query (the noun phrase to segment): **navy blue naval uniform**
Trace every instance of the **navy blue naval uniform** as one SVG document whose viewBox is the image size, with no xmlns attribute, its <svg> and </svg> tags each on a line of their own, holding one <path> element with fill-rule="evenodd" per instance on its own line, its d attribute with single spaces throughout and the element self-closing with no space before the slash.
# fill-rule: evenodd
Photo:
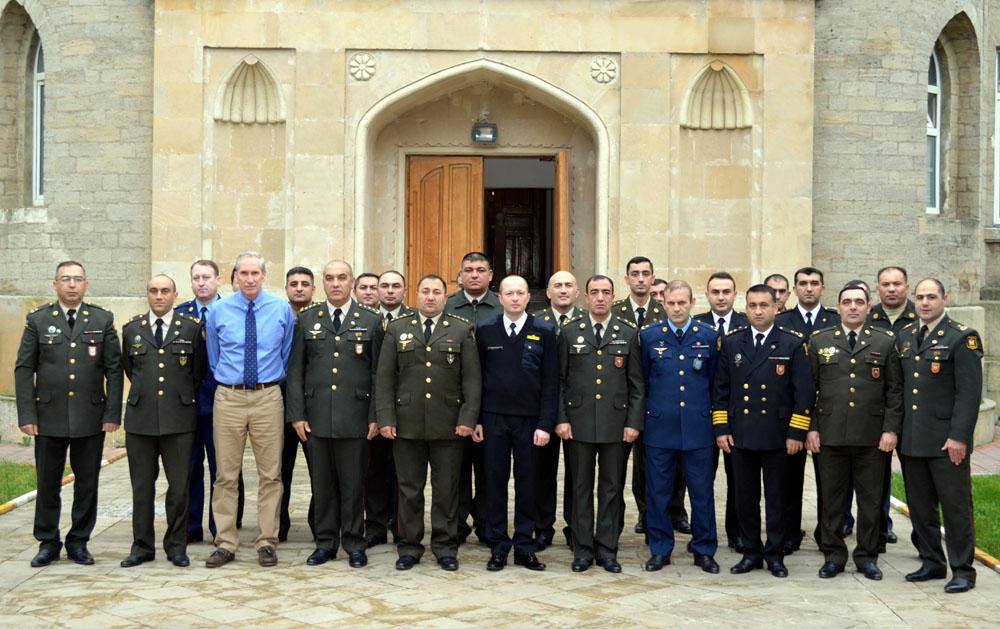
<svg viewBox="0 0 1000 629">
<path fill-rule="evenodd" d="M 483 444 L 486 502 L 486 537 L 492 553 L 506 556 L 513 546 L 516 555 L 534 552 L 537 511 L 536 491 L 539 448 L 533 445 L 534 431 L 538 429 L 553 433 L 559 394 L 559 365 L 556 330 L 554 325 L 530 314 L 517 335 L 512 338 L 505 328 L 502 312 L 478 324 L 475 334 L 482 371 L 481 420 L 484 438 Z M 514 536 L 508 534 L 508 489 L 512 454 L 515 491 Z"/>
<path fill-rule="evenodd" d="M 717 549 L 717 539 L 714 496 L 715 442 L 711 418 L 713 381 L 718 360 L 720 339 L 715 326 L 689 319 L 681 329 L 665 319 L 645 326 L 640 330 L 640 347 L 647 400 L 644 433 L 646 453 L 647 505 L 647 528 L 651 554 L 670 556 L 674 547 L 674 534 L 670 511 L 677 457 L 681 457 L 691 503 L 692 552 L 713 557 Z"/>
<path fill-rule="evenodd" d="M 741 539 L 745 547 L 744 558 L 756 562 L 764 558 L 769 562 L 781 561 L 784 530 L 783 510 L 788 499 L 786 439 L 804 441 L 810 422 L 810 413 L 816 394 L 804 337 L 801 333 L 773 325 L 759 349 L 755 348 L 756 328 L 750 327 L 732 330 L 723 337 L 713 390 L 713 423 L 715 436 L 731 435 L 734 441 L 733 462 Z M 763 473 L 766 516 L 766 542 L 762 545 L 760 537 L 760 488 Z"/>
</svg>

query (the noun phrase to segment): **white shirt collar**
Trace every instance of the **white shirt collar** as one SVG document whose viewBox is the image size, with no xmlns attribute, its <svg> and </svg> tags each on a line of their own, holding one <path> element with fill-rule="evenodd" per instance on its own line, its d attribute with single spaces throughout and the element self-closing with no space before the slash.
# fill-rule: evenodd
<svg viewBox="0 0 1000 629">
<path fill-rule="evenodd" d="M 936 329 L 945 316 L 947 312 L 942 312 L 941 316 L 929 323 L 925 325 L 921 320 L 920 326 L 926 325 L 928 329 L 927 330 L 928 334 L 935 329 Z M 919 326 L 918 331 L 919 333 Z"/>
<path fill-rule="evenodd" d="M 468 302 L 471 303 L 475 300 L 477 301 L 477 304 L 483 302 L 489 290 L 488 290 L 476 298 L 463 289 L 463 292 Z"/>
<path fill-rule="evenodd" d="M 83 304 L 82 302 L 76 306 L 69 306 L 63 302 L 59 301 L 59 305 L 61 306 L 63 313 L 64 318 L 68 319 L 68 311 L 71 309 L 76 309 L 74 314 L 78 314 L 82 308 Z"/>
<path fill-rule="evenodd" d="M 711 313 L 712 321 L 711 322 L 713 326 L 718 326 L 718 320 L 721 316 L 725 323 L 725 328 L 727 332 L 730 331 L 732 318 L 734 311 L 732 308 L 726 315 L 717 315 L 714 311 L 710 311 Z"/>
<path fill-rule="evenodd" d="M 629 298 L 630 304 L 633 311 L 638 318 L 638 308 L 644 308 L 644 315 L 648 315 L 650 310 L 652 298 L 651 297 L 646 301 L 645 305 L 641 305 L 637 303 L 634 299 L 632 294 L 630 292 Z"/>
<path fill-rule="evenodd" d="M 822 303 L 817 303 L 816 307 L 811 310 L 806 310 L 800 303 L 796 306 L 804 321 L 806 318 L 806 313 L 812 313 L 811 321 L 815 323 L 820 312 L 822 308 Z"/>
<path fill-rule="evenodd" d="M 436 317 L 430 318 L 432 322 L 431 330 L 433 331 L 436 327 L 443 313 L 436 315 Z M 421 331 L 424 331 L 425 321 L 429 319 L 422 314 L 418 312 L 419 319 L 421 327 Z"/>
<path fill-rule="evenodd" d="M 516 320 L 511 320 L 505 312 L 502 317 L 504 329 L 505 333 L 509 334 L 511 324 L 513 323 L 515 327 L 515 334 L 519 334 L 524 325 L 527 320 L 527 312 L 522 312 L 520 317 Z"/>
<path fill-rule="evenodd" d="M 325 302 L 328 308 L 328 311 L 331 317 L 331 321 L 335 311 L 339 308 L 341 310 L 342 320 L 351 309 L 353 306 L 353 299 L 350 299 L 341 306 L 334 306 L 328 299 Z"/>
<path fill-rule="evenodd" d="M 393 310 L 387 310 L 380 304 L 379 308 L 381 316 L 384 320 L 387 314 L 391 314 L 393 319 L 395 319 L 399 317 L 402 307 L 402 303 Z"/>
<path fill-rule="evenodd" d="M 603 321 L 599 322 L 594 319 L 591 313 L 588 317 L 590 324 L 592 331 L 597 324 L 601 324 L 602 328 L 602 334 L 607 331 L 612 319 L 610 315 Z"/>
<path fill-rule="evenodd" d="M 764 334 L 763 340 L 766 341 L 775 327 L 773 323 L 767 330 L 762 332 L 751 326 L 750 329 L 751 337 L 756 345 L 756 338 L 757 334 L 762 333 Z"/>
<path fill-rule="evenodd" d="M 158 317 L 151 309 L 148 312 L 149 323 L 155 333 L 155 323 L 158 318 L 163 319 L 164 331 L 168 330 L 172 322 L 173 309 L 169 310 L 163 315 Z"/>
<path fill-rule="evenodd" d="M 574 318 L 574 316 L 576 309 L 574 305 L 569 311 L 565 313 L 566 319 L 564 320 L 568 321 Z M 558 324 L 559 320 L 563 315 L 563 313 L 561 313 L 553 307 L 550 308 Z"/>
</svg>

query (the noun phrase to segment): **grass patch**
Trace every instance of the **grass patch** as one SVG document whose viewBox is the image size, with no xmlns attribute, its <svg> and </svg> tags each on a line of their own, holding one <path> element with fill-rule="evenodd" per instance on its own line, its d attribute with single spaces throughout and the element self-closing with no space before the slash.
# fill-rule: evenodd
<svg viewBox="0 0 1000 629">
<path fill-rule="evenodd" d="M 17 497 L 36 489 L 37 483 L 34 465 L 0 461 L 0 504 L 4 503 Z M 68 464 L 64 471 L 64 476 L 73 472 Z"/>
<path fill-rule="evenodd" d="M 1000 474 L 995 475 L 976 475 L 971 477 L 973 507 L 976 537 L 976 546 L 994 557 L 1000 557 Z M 901 474 L 893 472 L 891 481 L 892 495 L 906 503 L 905 488 Z"/>
</svg>

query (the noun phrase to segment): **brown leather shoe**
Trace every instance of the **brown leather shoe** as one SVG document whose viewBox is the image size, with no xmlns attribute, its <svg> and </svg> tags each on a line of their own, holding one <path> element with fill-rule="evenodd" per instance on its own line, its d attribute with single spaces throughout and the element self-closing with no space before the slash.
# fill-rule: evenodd
<svg viewBox="0 0 1000 629">
<path fill-rule="evenodd" d="M 277 565 L 277 559 L 275 549 L 271 546 L 262 546 L 258 551 L 259 564 L 264 567 L 272 567 Z"/>
<path fill-rule="evenodd" d="M 207 568 L 215 568 L 227 564 L 235 559 L 235 554 L 221 547 L 215 550 L 208 558 L 205 563 Z"/>
</svg>

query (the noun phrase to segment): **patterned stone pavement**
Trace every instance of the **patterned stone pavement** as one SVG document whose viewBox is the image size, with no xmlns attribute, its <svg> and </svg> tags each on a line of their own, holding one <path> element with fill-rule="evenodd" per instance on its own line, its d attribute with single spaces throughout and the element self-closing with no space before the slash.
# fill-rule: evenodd
<svg viewBox="0 0 1000 629">
<path fill-rule="evenodd" d="M 582 627 L 765 626 L 880 627 L 997 626 L 1000 621 L 1000 575 L 979 564 L 978 588 L 967 594 L 945 595 L 942 581 L 907 584 L 902 575 L 919 567 L 915 552 L 908 542 L 910 522 L 900 514 L 893 515 L 899 540 L 879 562 L 886 576 L 882 582 L 869 582 L 852 569 L 832 580 L 820 580 L 815 574 L 823 560 L 808 535 L 801 551 L 786 559 L 790 578 L 777 580 L 764 570 L 736 576 L 727 571 L 739 558 L 723 545 L 716 557 L 722 567 L 721 575 L 707 575 L 691 565 L 691 556 L 682 550 L 688 536 L 680 536 L 673 564 L 657 574 L 642 572 L 649 551 L 631 530 L 637 516 L 630 496 L 619 556 L 624 572 L 614 576 L 596 567 L 580 575 L 570 572 L 571 552 L 559 544 L 539 554 L 549 569 L 539 574 L 511 565 L 497 574 L 485 571 L 488 549 L 477 542 L 461 547 L 459 572 L 440 571 L 430 553 L 409 573 L 394 570 L 395 550 L 386 544 L 370 550 L 366 569 L 349 569 L 344 556 L 321 567 L 307 567 L 304 560 L 313 549 L 304 517 L 308 502 L 307 474 L 300 454 L 293 491 L 293 526 L 289 541 L 278 548 L 279 566 L 268 569 L 258 567 L 254 551 L 256 477 L 250 452 L 246 457 L 247 513 L 236 562 L 211 571 L 202 566 L 212 547 L 203 543 L 190 545 L 191 568 L 173 568 L 160 550 L 157 561 L 126 570 L 117 566 L 130 547 L 130 490 L 126 459 L 102 468 L 100 512 L 90 548 L 98 562 L 92 567 L 79 566 L 65 559 L 43 569 L 31 569 L 28 563 L 38 547 L 32 536 L 33 507 L 30 503 L 0 517 L 0 626 L 33 627 L 293 627 L 306 626 L 423 627 Z M 815 523 L 812 466 L 807 464 L 805 529 L 811 531 Z M 160 479 L 157 532 L 163 531 L 162 496 L 166 484 Z M 64 488 L 63 531 L 68 527 L 69 487 Z M 715 495 L 725 495 L 721 468 Z"/>
</svg>

